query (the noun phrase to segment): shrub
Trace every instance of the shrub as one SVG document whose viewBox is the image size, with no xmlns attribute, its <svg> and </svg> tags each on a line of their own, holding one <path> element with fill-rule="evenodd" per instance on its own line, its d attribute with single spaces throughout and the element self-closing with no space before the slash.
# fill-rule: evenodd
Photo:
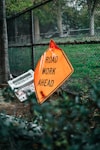
<svg viewBox="0 0 100 150">
<path fill-rule="evenodd" d="M 11 122 L 13 123 L 5 123 L 5 119 L 3 119 L 0 115 L 0 128 L 3 130 L 0 130 L 0 140 L 1 148 L 0 150 L 10 150 L 22 150 L 20 149 L 27 150 L 25 149 L 31 150 L 35 149 L 36 150 L 57 150 L 55 149 L 64 150 L 95 150 L 93 149 L 99 150 L 100 146 L 100 84 L 99 82 L 97 83 L 92 85 L 87 97 L 84 97 L 83 95 L 70 99 L 67 94 L 66 91 L 62 91 L 62 93 L 58 98 L 54 100 L 53 97 L 41 105 L 37 104 L 36 98 L 34 94 L 30 96 L 28 101 L 32 103 L 33 117 L 31 124 L 36 125 L 34 129 L 31 125 L 29 128 L 30 122 L 27 122 L 27 124 L 22 125 L 22 122 L 26 122 L 19 118 L 17 121 L 17 126 L 14 120 L 16 119 L 16 118 Z"/>
</svg>

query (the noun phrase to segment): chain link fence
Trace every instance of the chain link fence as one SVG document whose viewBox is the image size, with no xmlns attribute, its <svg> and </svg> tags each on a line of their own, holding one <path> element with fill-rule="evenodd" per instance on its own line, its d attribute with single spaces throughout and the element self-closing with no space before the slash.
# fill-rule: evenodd
<svg viewBox="0 0 100 150">
<path fill-rule="evenodd" d="M 70 3 L 66 3 L 66 5 L 62 4 L 63 5 L 58 5 L 57 6 L 56 1 L 51 1 L 48 3 L 44 4 L 44 5 L 40 3 L 32 7 L 12 16 L 7 19 L 8 31 L 9 52 L 9 56 L 11 72 L 13 75 L 17 76 L 31 68 L 34 69 L 38 60 L 44 51 L 45 51 L 48 46 L 50 39 L 52 39 L 56 41 L 59 45 L 66 46 L 69 44 L 76 46 L 76 44 L 95 43 L 100 43 L 100 21 L 99 19 L 100 15 L 99 11 L 99 7 L 95 8 L 94 19 L 94 35 L 90 36 L 90 25 L 89 20 L 90 20 L 88 12 L 87 6 L 83 7 L 76 7 L 76 4 L 71 5 Z M 96 48 L 97 44 L 95 44 Z M 88 44 L 87 47 L 89 46 Z"/>
</svg>

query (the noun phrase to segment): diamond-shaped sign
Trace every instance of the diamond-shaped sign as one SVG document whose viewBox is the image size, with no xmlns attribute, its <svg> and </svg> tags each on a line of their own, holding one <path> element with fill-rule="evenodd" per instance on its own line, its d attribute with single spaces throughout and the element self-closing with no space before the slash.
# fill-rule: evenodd
<svg viewBox="0 0 100 150">
<path fill-rule="evenodd" d="M 39 103 L 42 103 L 54 92 L 66 81 L 73 72 L 73 68 L 71 64 L 68 59 L 63 50 L 58 47 L 52 39 L 50 42 L 49 48 L 44 52 L 44 53 L 41 57 L 36 66 L 34 73 L 34 83 L 36 95 L 37 99 Z"/>
</svg>

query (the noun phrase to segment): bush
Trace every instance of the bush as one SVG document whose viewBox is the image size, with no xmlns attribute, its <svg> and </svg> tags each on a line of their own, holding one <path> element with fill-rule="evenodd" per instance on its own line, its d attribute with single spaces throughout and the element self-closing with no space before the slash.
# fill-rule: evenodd
<svg viewBox="0 0 100 150">
<path fill-rule="evenodd" d="M 26 121 L 25 120 L 19 119 L 17 119 L 17 126 L 15 121 L 15 117 L 12 122 L 8 123 L 7 120 L 5 124 L 5 117 L 0 116 L 0 150 L 27 150 L 25 149 L 32 150 L 57 150 L 55 149 L 64 150 L 95 150 L 93 149 L 99 150 L 100 146 L 100 84 L 99 82 L 97 83 L 92 85 L 87 97 L 83 96 L 83 95 L 70 99 L 67 94 L 67 93 L 63 91 L 59 98 L 55 99 L 55 100 L 50 98 L 50 99 L 41 105 L 37 104 L 36 98 L 34 94 L 30 96 L 28 101 L 32 102 L 33 118 L 32 123 L 28 122 L 26 124 L 22 125 L 22 123 Z M 36 125 L 34 129 L 34 124 Z M 31 127 L 30 126 L 31 123 Z"/>
</svg>

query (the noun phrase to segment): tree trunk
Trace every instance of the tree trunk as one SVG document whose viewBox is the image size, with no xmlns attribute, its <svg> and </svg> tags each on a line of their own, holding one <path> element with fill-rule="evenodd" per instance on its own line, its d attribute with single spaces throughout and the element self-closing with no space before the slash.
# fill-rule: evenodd
<svg viewBox="0 0 100 150">
<path fill-rule="evenodd" d="M 39 39 L 40 41 L 40 32 L 39 19 L 37 16 L 34 16 L 34 30 L 35 34 L 34 39 L 36 43 Z"/>
<path fill-rule="evenodd" d="M 95 32 L 94 34 L 94 16 L 95 8 L 98 2 L 97 0 L 91 0 L 93 1 L 87 0 L 88 10 L 90 21 L 90 36 L 94 36 Z"/>
<path fill-rule="evenodd" d="M 0 0 L 0 84 L 4 83 L 8 81 L 10 71 L 9 68 L 8 53 L 8 45 L 7 30 L 6 19 L 5 4 L 5 0 Z"/>
<path fill-rule="evenodd" d="M 60 1 L 58 1 L 58 5 L 57 14 L 57 22 L 59 34 L 60 37 L 63 37 L 63 33 L 62 20 L 62 15 L 61 10 Z"/>
<path fill-rule="evenodd" d="M 90 13 L 90 35 L 93 36 L 94 36 L 95 32 L 94 34 L 94 12 Z"/>
</svg>

